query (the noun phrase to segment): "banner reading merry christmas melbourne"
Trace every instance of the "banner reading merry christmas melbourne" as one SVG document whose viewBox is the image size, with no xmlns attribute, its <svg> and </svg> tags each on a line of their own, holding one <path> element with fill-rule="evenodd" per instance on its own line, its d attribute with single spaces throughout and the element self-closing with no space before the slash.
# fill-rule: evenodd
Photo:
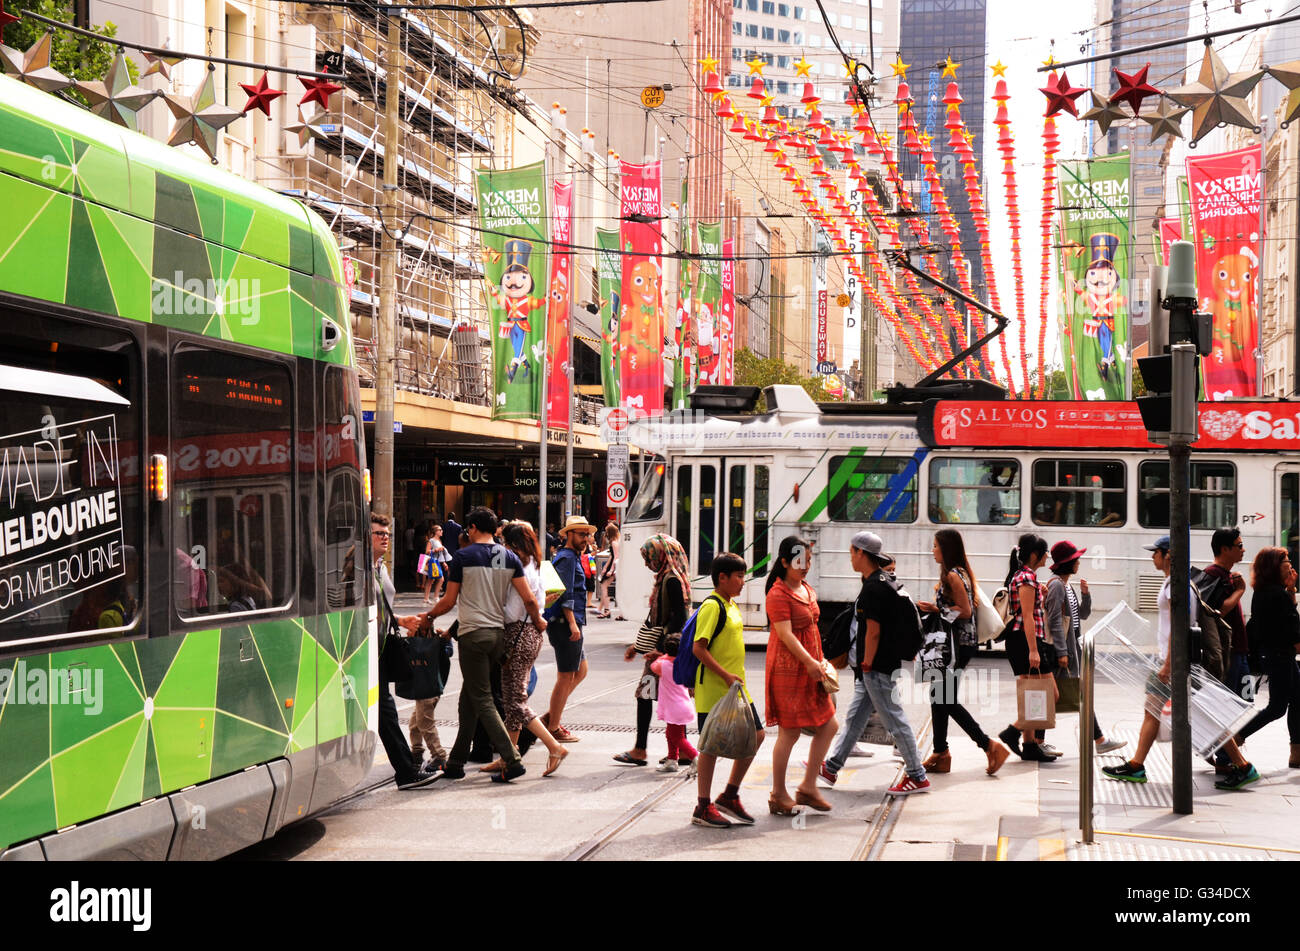
<svg viewBox="0 0 1300 951">
<path fill-rule="evenodd" d="M 597 228 L 596 232 L 598 288 L 600 312 L 601 342 L 601 376 L 605 406 L 615 407 L 620 404 L 619 395 L 620 391 L 619 328 L 618 318 L 620 299 L 621 265 L 618 231 Z"/>
<path fill-rule="evenodd" d="M 697 348 L 697 382 L 700 386 L 720 383 L 719 313 L 722 295 L 721 262 L 722 224 L 714 222 L 698 222 L 697 226 L 699 262 L 696 296 L 698 307 L 695 329 Z"/>
<path fill-rule="evenodd" d="M 547 318 L 547 355 L 549 362 L 548 392 L 547 397 L 549 427 L 567 430 L 569 411 L 568 402 L 571 289 L 571 240 L 573 184 L 556 182 L 553 186 L 553 206 L 551 222 L 552 243 Z"/>
<path fill-rule="evenodd" d="M 619 331 L 621 370 L 621 406 L 639 411 L 646 415 L 659 415 L 664 409 L 662 266 L 662 224 L 661 162 L 639 165 L 620 161 L 620 242 L 623 252 Z M 643 222 L 628 219 L 643 216 Z"/>
<path fill-rule="evenodd" d="M 718 382 L 722 385 L 734 385 L 734 352 L 735 280 L 734 239 L 727 239 L 722 242 L 721 285 L 722 290 L 719 308 L 717 337 L 719 354 L 719 367 Z"/>
<path fill-rule="evenodd" d="M 1131 187 L 1129 155 L 1124 154 L 1085 160 L 1060 160 L 1059 203 L 1062 208 L 1060 253 L 1062 354 L 1067 368 L 1072 398 L 1087 400 L 1124 400 L 1128 398 L 1129 324 L 1128 276 Z"/>
<path fill-rule="evenodd" d="M 545 316 L 547 268 L 546 191 L 544 164 L 540 163 L 502 171 L 484 170 L 475 175 L 485 260 L 484 289 L 491 320 L 494 382 L 493 418 L 498 419 L 538 419 L 541 400 L 541 359 L 545 358 L 541 341 Z"/>
<path fill-rule="evenodd" d="M 1197 256 L 1197 288 L 1202 310 L 1213 313 L 1213 342 L 1211 354 L 1201 365 L 1207 399 L 1213 400 L 1257 394 L 1256 353 L 1258 342 L 1257 282 L 1262 238 L 1261 206 L 1263 190 L 1260 145 L 1236 151 L 1187 159 L 1193 229 L 1191 233 Z"/>
</svg>

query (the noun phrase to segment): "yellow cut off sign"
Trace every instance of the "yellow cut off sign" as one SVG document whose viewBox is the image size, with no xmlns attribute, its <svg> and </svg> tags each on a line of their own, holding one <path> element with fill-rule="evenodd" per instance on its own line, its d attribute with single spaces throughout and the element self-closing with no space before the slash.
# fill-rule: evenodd
<svg viewBox="0 0 1300 951">
<path fill-rule="evenodd" d="M 665 92 L 663 88 L 659 86 L 648 86 L 643 88 L 641 93 L 640 100 L 643 106 L 649 109 L 657 108 L 663 104 L 665 100 Z"/>
<path fill-rule="evenodd" d="M 836 301 L 837 306 L 843 307 L 847 307 L 851 305 L 852 299 L 850 295 L 846 293 L 842 293 L 837 296 Z"/>
</svg>

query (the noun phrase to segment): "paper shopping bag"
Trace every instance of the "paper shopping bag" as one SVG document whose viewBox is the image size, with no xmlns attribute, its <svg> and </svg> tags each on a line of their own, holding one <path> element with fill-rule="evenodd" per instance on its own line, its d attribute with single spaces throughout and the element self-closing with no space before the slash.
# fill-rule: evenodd
<svg viewBox="0 0 1300 951">
<path fill-rule="evenodd" d="M 1017 676 L 1017 707 L 1018 719 L 1016 725 L 1021 730 L 1044 730 L 1054 728 L 1057 691 L 1054 676 L 1031 675 Z"/>
</svg>

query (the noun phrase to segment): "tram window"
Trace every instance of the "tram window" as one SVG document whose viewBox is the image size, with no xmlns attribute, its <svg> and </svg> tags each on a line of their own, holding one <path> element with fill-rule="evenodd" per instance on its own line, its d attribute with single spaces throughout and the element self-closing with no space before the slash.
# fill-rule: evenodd
<svg viewBox="0 0 1300 951">
<path fill-rule="evenodd" d="M 293 586 L 292 517 L 293 403 L 289 373 L 278 364 L 200 347 L 183 346 L 174 353 L 173 368 L 175 391 L 172 410 L 171 459 L 173 513 L 178 570 L 184 569 L 174 588 L 177 611 L 186 617 L 254 611 L 288 604 Z"/>
<path fill-rule="evenodd" d="M 140 576 L 140 370 L 134 343 L 127 335 L 105 329 L 66 325 L 56 319 L 0 309 L 0 390 L 0 595 L 0 643 L 62 637 L 96 631 L 115 637 L 138 626 L 142 620 Z"/>
<path fill-rule="evenodd" d="M 746 489 L 745 482 L 747 467 L 737 464 L 730 469 L 726 516 L 728 525 L 728 550 L 742 557 L 746 557 L 745 532 L 745 501 Z"/>
<path fill-rule="evenodd" d="M 931 521 L 937 523 L 985 524 L 1014 524 L 1019 521 L 1021 500 L 1019 463 L 1009 459 L 974 459 L 943 458 L 931 460 L 929 473 L 928 515 Z"/>
<path fill-rule="evenodd" d="M 662 459 L 656 459 L 647 469 L 645 478 L 638 490 L 627 511 L 626 520 L 630 522 L 645 521 L 654 521 L 663 517 L 664 505 L 663 496 L 666 466 Z"/>
<path fill-rule="evenodd" d="M 837 456 L 830 459 L 828 484 L 829 490 L 828 516 L 831 521 L 908 523 L 916 521 L 917 463 L 912 456 Z"/>
<path fill-rule="evenodd" d="M 707 574 L 711 569 L 712 561 L 717 549 L 718 538 L 717 533 L 720 527 L 716 506 L 717 488 L 717 469 L 712 465 L 705 464 L 699 466 L 699 532 L 698 573 Z"/>
<path fill-rule="evenodd" d="M 327 607 L 332 610 L 363 602 L 363 593 L 359 590 L 364 574 L 358 567 L 358 546 L 363 543 L 361 527 L 369 522 L 364 512 L 360 468 L 363 448 L 359 440 L 361 433 L 359 410 L 354 401 L 355 378 L 350 370 L 330 365 L 325 372 L 323 460 L 326 477 L 326 557 L 325 562 Z"/>
<path fill-rule="evenodd" d="M 1040 459 L 1034 463 L 1031 502 L 1034 523 L 1038 525 L 1119 527 L 1126 522 L 1126 497 L 1125 466 L 1119 461 L 1101 461 Z"/>
<path fill-rule="evenodd" d="M 676 490 L 675 494 L 677 505 L 674 534 L 689 545 L 691 526 L 692 499 L 691 482 L 692 468 L 683 464 L 676 469 Z"/>
<path fill-rule="evenodd" d="M 1214 529 L 1237 524 L 1236 476 L 1235 464 L 1224 462 L 1191 461 L 1190 527 L 1196 529 Z M 1139 490 L 1138 501 L 1139 524 L 1149 528 L 1169 528 L 1169 463 L 1165 461 L 1149 461 L 1140 463 L 1138 473 Z"/>
<path fill-rule="evenodd" d="M 754 534 L 751 567 L 757 569 L 765 563 L 768 557 L 769 511 L 769 466 L 757 464 L 754 468 L 755 475 L 754 492 Z"/>
</svg>

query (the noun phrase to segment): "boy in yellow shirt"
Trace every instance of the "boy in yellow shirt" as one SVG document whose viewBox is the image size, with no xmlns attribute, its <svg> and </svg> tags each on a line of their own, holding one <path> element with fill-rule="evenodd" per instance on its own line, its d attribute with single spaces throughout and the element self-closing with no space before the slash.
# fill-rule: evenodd
<svg viewBox="0 0 1300 951">
<path fill-rule="evenodd" d="M 714 591 L 701 607 L 696 618 L 693 652 L 700 663 L 694 689 L 696 709 L 700 728 L 715 704 L 725 696 L 732 683 L 740 681 L 744 696 L 749 699 L 760 746 L 764 737 L 764 728 L 751 696 L 745 686 L 743 621 L 739 608 L 733 601 L 743 590 L 747 568 L 744 560 L 734 553 L 726 552 L 714 557 L 711 568 Z M 711 801 L 711 785 L 717 756 L 701 752 L 697 760 L 697 787 L 698 803 L 692 818 L 692 824 L 714 828 L 729 828 L 733 823 L 719 813 L 725 812 L 744 825 L 754 824 L 754 819 L 743 807 L 739 798 L 739 787 L 754 758 L 734 761 L 726 788 L 716 801 Z M 725 610 L 725 620 L 719 625 L 720 613 Z"/>
</svg>

